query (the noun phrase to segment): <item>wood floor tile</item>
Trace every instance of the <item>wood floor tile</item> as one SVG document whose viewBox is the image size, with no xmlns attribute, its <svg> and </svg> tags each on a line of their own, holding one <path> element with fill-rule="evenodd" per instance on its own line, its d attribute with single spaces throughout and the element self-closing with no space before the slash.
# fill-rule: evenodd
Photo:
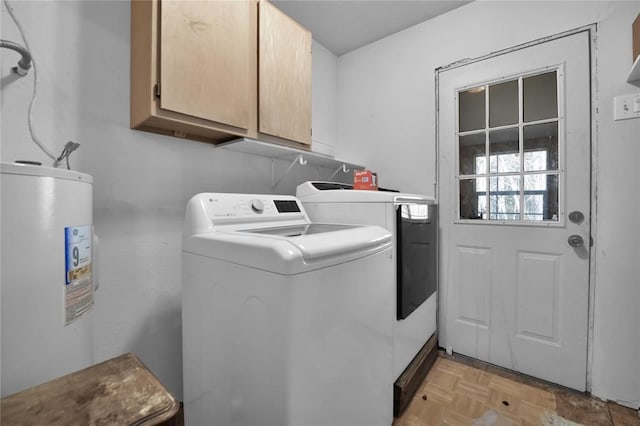
<svg viewBox="0 0 640 426">
<path fill-rule="evenodd" d="M 605 402 L 589 397 L 582 393 L 565 388 L 559 388 L 553 392 L 556 399 L 556 410 L 559 415 L 571 421 L 588 425 L 612 425 L 611 420 L 607 406 Z"/>
<path fill-rule="evenodd" d="M 492 376 L 490 382 L 488 386 L 490 389 L 494 389 L 504 394 L 507 394 L 515 398 L 520 399 L 522 391 L 523 385 L 520 383 L 515 382 L 509 379 L 497 376 Z"/>
<path fill-rule="evenodd" d="M 459 378 L 462 378 L 466 370 L 472 368 L 453 361 L 445 359 L 439 359 L 438 371 L 446 372 Z"/>
<path fill-rule="evenodd" d="M 420 391 L 427 396 L 427 400 L 439 403 L 445 405 L 447 405 L 453 402 L 454 394 L 446 389 L 443 389 L 431 383 L 426 383 L 421 389 Z"/>
<path fill-rule="evenodd" d="M 510 415 L 503 412 L 499 412 L 499 416 L 498 419 L 495 424 L 497 426 L 523 426 L 524 424 L 523 420 L 515 416 Z"/>
<path fill-rule="evenodd" d="M 554 412 L 554 410 L 550 410 L 544 407 L 533 404 L 529 401 L 522 401 L 520 405 L 519 410 L 518 416 L 525 424 L 529 425 L 540 425 L 541 417 L 547 412 Z"/>
<path fill-rule="evenodd" d="M 484 402 L 459 394 L 456 394 L 453 402 L 450 407 L 454 411 L 468 418 L 474 419 L 481 416 L 486 410 L 486 406 Z"/>
<path fill-rule="evenodd" d="M 446 370 L 439 367 L 443 364 L 439 364 L 437 368 L 428 374 L 426 378 L 427 383 L 433 384 L 441 388 L 452 392 L 459 378 L 455 375 L 451 374 Z"/>
<path fill-rule="evenodd" d="M 418 412 L 420 417 L 423 422 L 422 424 L 432 426 L 436 426 L 441 424 L 443 416 L 444 416 L 445 408 L 444 406 L 431 401 L 425 400 L 418 402 L 420 409 Z"/>
<path fill-rule="evenodd" d="M 547 390 L 556 386 L 554 384 L 522 374 L 500 367 L 491 364 L 486 367 L 486 372 L 491 374 L 495 376 L 501 377 L 512 381 L 518 383 L 524 384 L 541 388 Z"/>
<path fill-rule="evenodd" d="M 636 411 L 611 403 L 607 403 L 579 392 L 527 376 L 520 377 L 517 373 L 490 365 L 483 364 L 479 361 L 471 362 L 467 359 L 460 363 L 452 357 L 444 356 L 437 359 L 403 416 L 394 420 L 393 426 L 472 425 L 475 419 L 491 416 L 493 423 L 485 423 L 501 426 L 537 426 L 541 424 L 541 417 L 546 413 L 556 414 L 570 420 L 584 425 L 623 426 L 640 426 L 640 418 Z"/>
<path fill-rule="evenodd" d="M 461 379 L 466 382 L 475 384 L 479 385 L 483 387 L 488 387 L 492 376 L 484 371 L 476 368 L 467 368 L 464 372 Z"/>
<path fill-rule="evenodd" d="M 521 399 L 524 401 L 528 401 L 534 405 L 545 408 L 552 411 L 556 411 L 556 401 L 555 397 L 551 392 L 531 386 L 527 385 L 522 385 Z"/>
<path fill-rule="evenodd" d="M 398 418 L 394 419 L 392 426 L 422 426 L 423 422 L 418 415 L 414 414 L 406 414 Z"/>
<path fill-rule="evenodd" d="M 521 401 L 520 396 L 513 393 L 505 392 L 502 390 L 493 388 L 490 389 L 489 398 L 487 404 L 491 408 L 495 409 L 498 411 L 503 412 L 510 415 L 517 415 L 519 411 Z"/>
<path fill-rule="evenodd" d="M 625 407 L 619 405 L 612 402 L 607 403 L 609 409 L 614 426 L 640 426 L 640 414 L 638 411 Z"/>
<path fill-rule="evenodd" d="M 431 403 L 433 405 L 431 409 L 417 411 L 416 413 L 404 415 L 399 419 L 395 419 L 392 426 L 436 426 L 442 424 L 442 419 L 445 408 L 437 404 Z"/>
<path fill-rule="evenodd" d="M 467 366 L 473 367 L 480 370 L 486 370 L 487 366 L 487 363 L 467 356 L 456 353 L 449 355 L 444 352 L 440 352 L 439 356 L 443 359 L 447 359 Z"/>
<path fill-rule="evenodd" d="M 516 416 L 512 416 L 508 414 L 502 412 L 498 412 L 499 416 L 495 424 L 497 425 L 504 426 L 524 426 L 524 421 L 518 417 Z"/>
<path fill-rule="evenodd" d="M 460 380 L 457 385 L 455 390 L 456 394 L 465 396 L 474 399 L 483 403 L 486 403 L 489 397 L 489 387 L 480 385 L 474 383 L 470 383 L 463 380 Z"/>
<path fill-rule="evenodd" d="M 467 426 L 472 425 L 473 419 L 467 417 L 461 414 L 451 410 L 447 410 L 444 414 L 442 421 L 442 425 L 453 426 Z"/>
</svg>

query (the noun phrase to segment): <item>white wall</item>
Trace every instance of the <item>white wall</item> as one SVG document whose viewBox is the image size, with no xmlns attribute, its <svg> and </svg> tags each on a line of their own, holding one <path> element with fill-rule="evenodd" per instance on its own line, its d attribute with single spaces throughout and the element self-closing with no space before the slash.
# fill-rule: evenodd
<svg viewBox="0 0 640 426">
<path fill-rule="evenodd" d="M 337 138 L 337 57 L 322 45 L 314 41 L 312 46 L 313 58 L 313 68 L 312 72 L 313 88 L 313 95 L 312 104 L 313 108 L 312 125 L 312 142 L 313 150 L 331 156 L 335 155 L 335 149 Z"/>
<path fill-rule="evenodd" d="M 129 1 L 61 1 L 12 1 L 15 12 L 23 27 L 38 65 L 39 93 L 34 112 L 35 126 L 40 137 L 58 154 L 67 140 L 79 142 L 82 146 L 71 157 L 72 168 L 94 176 L 94 223 L 101 240 L 100 255 L 101 286 L 96 298 L 95 358 L 99 361 L 130 351 L 137 354 L 178 399 L 182 398 L 180 262 L 183 213 L 187 200 L 194 194 L 205 191 L 271 193 L 271 163 L 269 159 L 217 149 L 212 145 L 129 130 L 129 66 L 130 22 Z M 51 163 L 30 141 L 25 114 L 31 94 L 33 74 L 19 80 L 9 71 L 19 57 L 15 52 L 2 49 L 2 161 L 29 159 Z M 314 44 L 314 82 L 322 91 L 321 96 L 314 92 L 314 127 L 321 129 L 322 140 L 332 144 L 335 136 L 335 71 L 337 58 Z M 333 171 L 308 166 L 298 167 L 275 189 L 275 193 L 294 194 L 296 185 L 307 179 L 326 179 Z M 2 38 L 22 43 L 15 26 L 2 6 Z M 325 69 L 334 70 L 325 81 L 322 76 Z M 282 173 L 288 165 L 278 162 L 278 172 Z"/>
<path fill-rule="evenodd" d="M 635 407 L 640 406 L 640 230 L 639 162 L 640 158 L 640 120 L 613 122 L 612 98 L 620 94 L 640 92 L 640 88 L 625 83 L 631 64 L 631 23 L 640 11 L 640 2 L 521 2 L 477 1 L 343 56 L 338 59 L 338 156 L 360 155 L 361 160 L 378 172 L 381 185 L 429 195 L 434 194 L 435 158 L 435 110 L 434 69 L 461 59 L 474 57 L 592 23 L 598 23 L 597 62 L 598 116 L 596 191 L 597 189 L 595 309 L 592 394 Z"/>
</svg>

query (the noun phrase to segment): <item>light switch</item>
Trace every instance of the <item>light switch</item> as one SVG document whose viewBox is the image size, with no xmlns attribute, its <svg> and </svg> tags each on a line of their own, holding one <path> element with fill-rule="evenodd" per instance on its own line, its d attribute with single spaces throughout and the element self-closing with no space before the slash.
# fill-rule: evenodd
<svg viewBox="0 0 640 426">
<path fill-rule="evenodd" d="M 636 118 L 640 118 L 640 93 L 634 93 L 636 94 L 624 95 L 618 96 L 614 98 L 614 120 L 622 120 Z"/>
</svg>

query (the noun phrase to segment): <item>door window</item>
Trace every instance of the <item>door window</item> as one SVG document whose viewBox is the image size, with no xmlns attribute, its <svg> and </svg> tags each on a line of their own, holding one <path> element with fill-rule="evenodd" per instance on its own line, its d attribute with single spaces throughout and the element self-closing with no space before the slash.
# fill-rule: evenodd
<svg viewBox="0 0 640 426">
<path fill-rule="evenodd" d="M 457 90 L 458 128 L 457 132 L 458 146 L 458 220 L 465 221 L 542 224 L 559 223 L 560 216 L 560 192 L 563 172 L 559 154 L 561 146 L 559 90 L 561 74 L 560 68 L 548 70 L 501 81 Z"/>
</svg>

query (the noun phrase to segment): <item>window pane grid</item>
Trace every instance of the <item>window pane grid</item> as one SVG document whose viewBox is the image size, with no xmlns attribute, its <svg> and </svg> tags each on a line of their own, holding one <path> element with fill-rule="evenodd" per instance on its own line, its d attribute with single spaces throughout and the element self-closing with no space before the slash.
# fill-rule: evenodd
<svg viewBox="0 0 640 426">
<path fill-rule="evenodd" d="M 495 173 L 487 174 L 483 173 L 479 174 L 474 174 L 460 175 L 459 178 L 460 180 L 467 179 L 488 177 L 505 176 L 521 176 L 521 174 L 517 172 L 507 172 L 505 173 Z M 540 171 L 528 171 L 524 172 L 524 175 L 562 175 L 561 171 L 553 170 L 542 170 Z"/>
<path fill-rule="evenodd" d="M 497 130 L 502 130 L 514 128 L 519 128 L 524 125 L 529 126 L 540 124 L 545 124 L 558 122 L 560 120 L 557 118 L 547 119 L 534 121 L 518 124 L 493 127 L 488 127 L 485 129 L 458 132 L 458 136 L 466 136 L 476 134 L 485 134 L 488 130 L 492 131 Z"/>
<path fill-rule="evenodd" d="M 538 222 L 545 221 L 558 222 L 559 183 L 562 170 L 558 163 L 558 130 L 555 134 L 556 145 L 535 139 L 525 147 L 525 137 L 552 138 L 545 135 L 535 136 L 540 130 L 528 130 L 529 136 L 525 133 L 525 128 L 532 129 L 537 125 L 556 123 L 554 129 L 559 129 L 559 107 L 546 112 L 540 109 L 539 105 L 557 104 L 558 70 L 533 76 L 547 74 L 554 76 L 539 79 L 556 81 L 556 91 L 548 100 L 536 98 L 537 94 L 531 89 L 527 107 L 536 114 L 529 113 L 529 121 L 525 121 L 525 93 L 524 80 L 532 76 L 522 76 L 516 79 L 474 87 L 475 93 L 484 92 L 484 127 L 457 133 L 459 137 L 475 135 L 476 140 L 484 136 L 484 153 L 477 149 L 475 158 L 466 158 L 466 167 L 458 170 L 459 212 L 459 219 L 476 219 L 515 222 Z M 491 93 L 499 93 L 502 98 L 516 99 L 513 95 L 506 94 L 504 89 L 516 87 L 517 82 L 517 123 L 511 124 L 514 114 L 496 100 L 492 102 Z M 467 182 L 464 195 L 462 189 L 463 180 Z M 500 89 L 491 90 L 498 85 L 502 85 Z M 463 215 L 463 209 L 472 215 Z M 476 197 L 469 197 L 472 190 Z M 499 109 L 493 112 L 491 105 Z M 498 124 L 491 127 L 491 122 Z M 549 149 L 555 150 L 549 154 Z"/>
</svg>

